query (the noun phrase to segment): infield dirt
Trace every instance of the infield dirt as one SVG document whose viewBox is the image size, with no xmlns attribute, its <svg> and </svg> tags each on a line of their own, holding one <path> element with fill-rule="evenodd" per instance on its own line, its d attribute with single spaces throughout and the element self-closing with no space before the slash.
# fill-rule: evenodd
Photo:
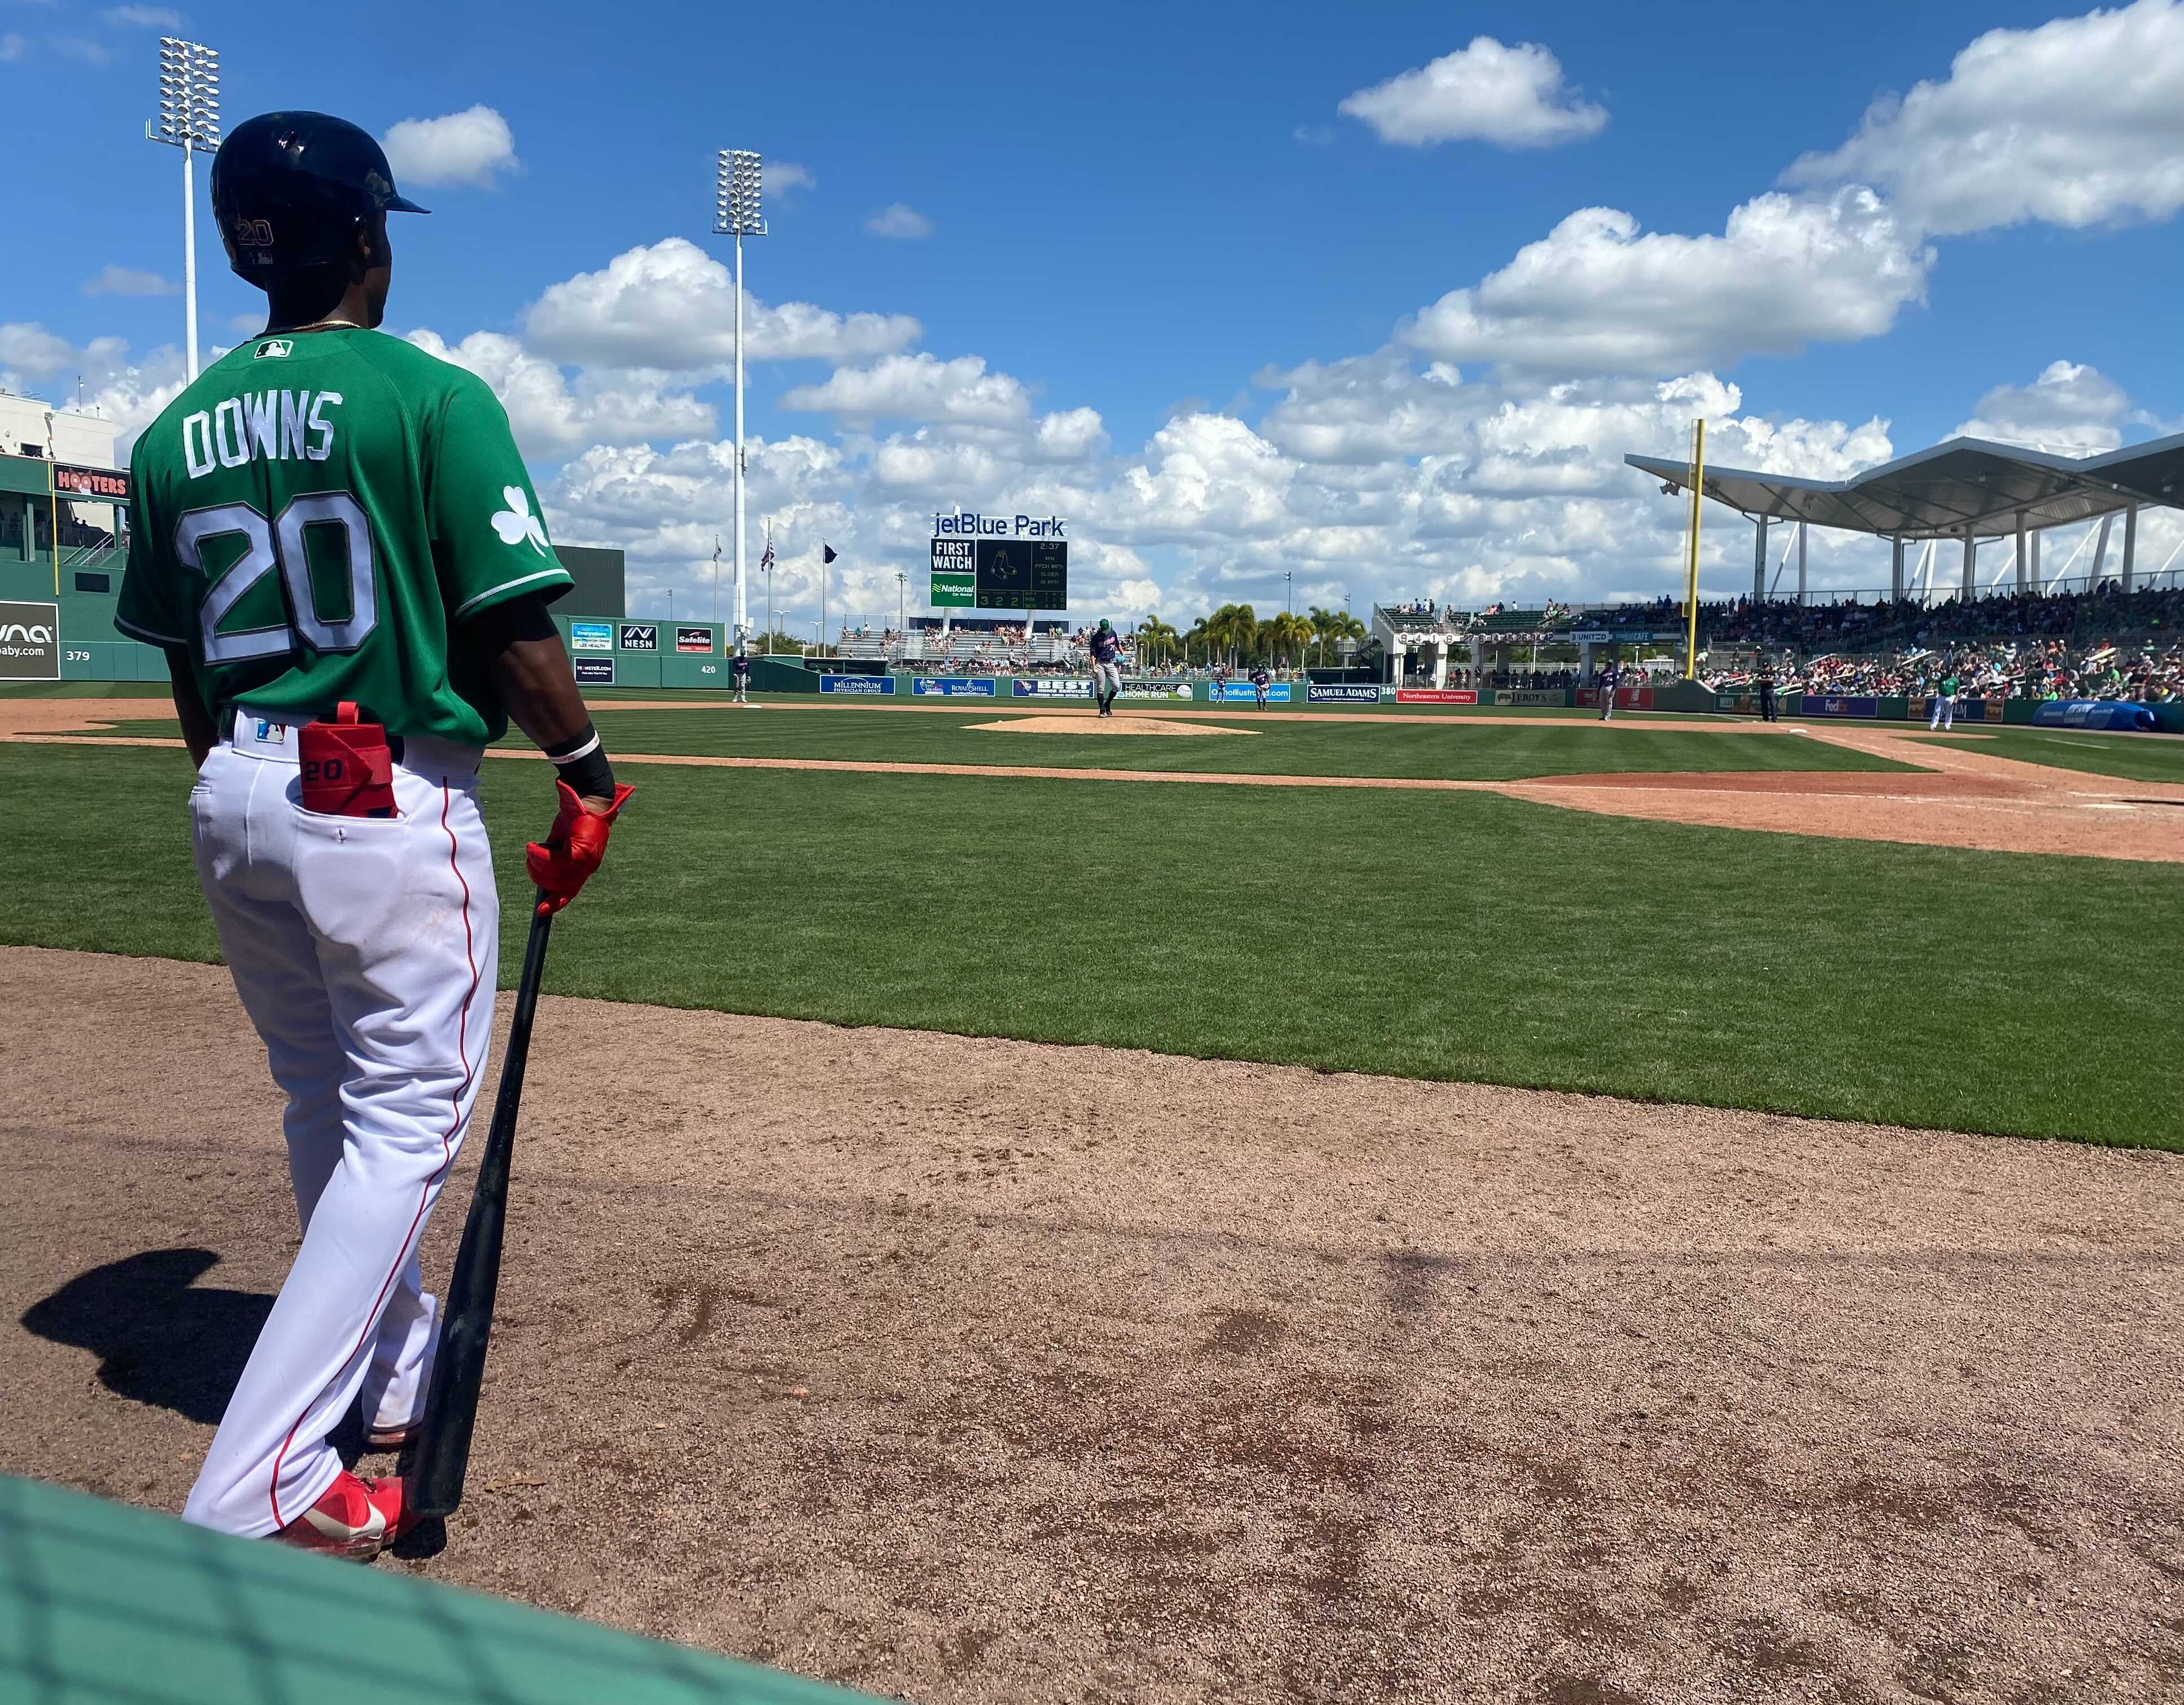
<svg viewBox="0 0 2184 1705">
<path fill-rule="evenodd" d="M 2164 1155 L 549 998 L 534 1045 L 499 1321 L 466 1503 L 439 1555 L 395 1566 L 922 1701 L 1986 1701 L 2174 1699 L 2184 1693 L 2184 1335 L 2176 1321 L 2184 1163 Z M 13 948 L 0 961 L 11 1019 L 0 1273 L 14 1329 L 0 1398 L 0 1467 L 176 1510 L 295 1240 L 273 1089 L 220 969 Z M 428 1281 L 447 1272 L 476 1145 L 427 1241 Z"/>
</svg>

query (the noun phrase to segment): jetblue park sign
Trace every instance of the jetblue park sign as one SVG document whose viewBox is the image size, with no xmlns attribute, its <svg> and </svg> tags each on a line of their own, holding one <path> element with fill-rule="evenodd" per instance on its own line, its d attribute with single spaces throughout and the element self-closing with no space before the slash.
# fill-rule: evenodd
<svg viewBox="0 0 2184 1705">
<path fill-rule="evenodd" d="M 935 512 L 933 534 L 935 539 L 947 538 L 970 538 L 1066 539 L 1066 521 L 1061 518 L 1050 515 L 1044 518 L 1019 514 L 1011 516 L 988 515 L 966 511 L 944 514 Z"/>
</svg>

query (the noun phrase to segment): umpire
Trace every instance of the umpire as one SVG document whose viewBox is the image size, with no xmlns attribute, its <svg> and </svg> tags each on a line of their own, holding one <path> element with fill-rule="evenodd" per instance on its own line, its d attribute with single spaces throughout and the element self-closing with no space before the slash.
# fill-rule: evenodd
<svg viewBox="0 0 2184 1705">
<path fill-rule="evenodd" d="M 1757 680 L 1757 689 L 1759 715 L 1762 721 L 1770 722 L 1777 721 L 1776 691 L 1771 665 L 1763 665 Z"/>
</svg>

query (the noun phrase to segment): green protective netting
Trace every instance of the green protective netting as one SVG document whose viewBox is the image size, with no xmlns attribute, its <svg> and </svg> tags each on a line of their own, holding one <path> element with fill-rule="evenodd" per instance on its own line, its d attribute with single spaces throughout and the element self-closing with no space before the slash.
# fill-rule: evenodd
<svg viewBox="0 0 2184 1705">
<path fill-rule="evenodd" d="M 167 1517 L 23 1479 L 0 1476 L 0 1700 L 42 1705 L 406 1705 L 411 1701 L 524 1705 L 850 1705 L 868 1697 L 404 1575 L 212 1533 Z"/>
</svg>

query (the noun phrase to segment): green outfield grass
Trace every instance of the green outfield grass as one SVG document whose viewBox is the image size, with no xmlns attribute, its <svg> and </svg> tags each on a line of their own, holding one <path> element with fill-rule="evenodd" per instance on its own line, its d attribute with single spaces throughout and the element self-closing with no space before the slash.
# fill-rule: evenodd
<svg viewBox="0 0 2184 1705">
<path fill-rule="evenodd" d="M 1488 780 L 1594 772 L 1770 770 L 1914 772 L 1915 766 L 1846 748 L 1797 738 L 1545 723 L 1535 727 L 1279 720 L 1246 710 L 1221 719 L 1252 733 L 1234 737 L 1095 734 L 1047 734 L 999 733 L 973 726 L 1037 710 L 918 713 L 800 706 L 763 710 L 615 710 L 599 724 L 610 752 L 1279 775 Z M 129 737 L 180 734 L 171 719 L 131 722 L 112 733 Z"/>
<path fill-rule="evenodd" d="M 1496 780 L 1608 771 L 1909 770 L 1914 766 L 1802 738 L 1543 723 L 1536 727 L 1323 721 L 1224 710 L 1218 724 L 1252 731 L 1241 736 L 1190 738 L 1094 733 L 1089 717 L 1085 734 L 1017 734 L 980 729 L 974 725 L 1039 712 L 1035 705 L 918 715 L 837 709 L 695 711 L 616 710 L 599 725 L 611 750 L 627 752 L 1267 774 Z"/>
<path fill-rule="evenodd" d="M 2135 733 L 2085 733 L 2019 727 L 1986 733 L 1921 737 L 1919 742 L 1983 752 L 1997 756 L 2080 772 L 2133 780 L 2184 783 L 2184 739 Z"/>
<path fill-rule="evenodd" d="M 2184 946 L 2184 867 L 1814 839 L 1607 818 L 1485 795 L 1145 786 L 1087 781 L 699 770 L 631 765 L 638 793 L 602 877 L 557 928 L 549 987 L 611 999 L 1561 1089 L 2125 1144 L 2181 1147 L 2173 969 Z M 0 748 L 14 797 L 71 805 L 9 814 L 1 829 L 0 941 L 203 959 L 215 953 L 187 852 L 186 765 L 171 751 L 45 744 Z M 546 788 L 527 765 L 489 765 L 485 784 L 505 896 L 521 896 L 521 843 L 545 822 Z M 504 932 L 504 979 L 521 945 L 520 905 Z"/>
</svg>

